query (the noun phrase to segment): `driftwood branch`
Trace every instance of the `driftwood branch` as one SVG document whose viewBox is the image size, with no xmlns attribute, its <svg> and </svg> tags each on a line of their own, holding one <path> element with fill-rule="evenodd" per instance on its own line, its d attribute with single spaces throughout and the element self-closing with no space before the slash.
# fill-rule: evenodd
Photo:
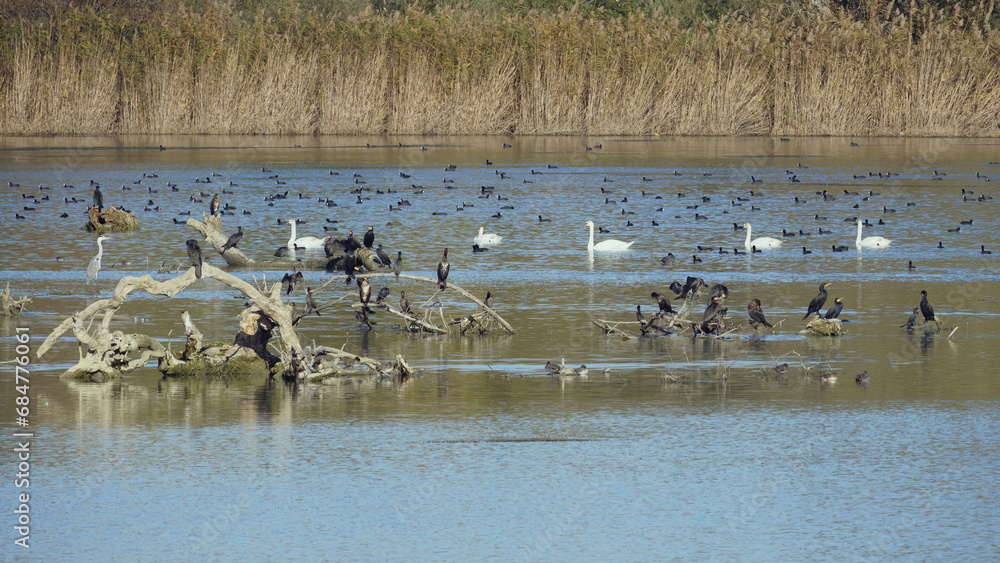
<svg viewBox="0 0 1000 563">
<path fill-rule="evenodd" d="M 458 293 L 476 304 L 491 316 L 504 330 L 510 334 L 517 334 L 516 330 L 493 309 L 486 306 L 485 303 L 466 290 L 456 285 L 449 281 L 445 290 L 453 289 Z M 401 278 L 433 284 L 435 287 L 438 283 L 437 279 L 427 277 L 408 274 L 401 274 L 397 277 Z M 393 273 L 374 272 L 366 274 L 358 274 L 356 278 L 396 277 Z M 385 307 L 388 311 L 409 320 L 416 319 L 388 306 Z"/>
<path fill-rule="evenodd" d="M 676 310 L 669 313 L 659 311 L 648 319 L 641 321 L 614 321 L 603 319 L 596 319 L 591 322 L 609 334 L 619 334 L 627 338 L 633 338 L 653 332 L 661 332 L 667 334 L 691 330 L 694 336 L 700 335 L 715 338 L 723 338 L 737 331 L 741 325 L 727 326 L 725 314 L 726 309 L 721 309 L 717 315 L 707 321 L 702 320 L 704 315 L 697 315 L 693 321 L 691 317 L 697 303 L 700 292 L 697 287 L 693 292 L 688 293 L 680 307 Z M 629 330 L 633 325 L 639 329 L 639 334 Z M 719 303 L 725 303 L 724 295 Z"/>
<path fill-rule="evenodd" d="M 0 292 L 0 316 L 18 316 L 24 309 L 27 303 L 32 300 L 28 297 L 13 298 L 10 292 L 8 281 L 5 289 Z"/>
<path fill-rule="evenodd" d="M 143 291 L 149 294 L 173 297 L 197 280 L 193 268 L 175 278 L 160 282 L 147 275 L 140 277 L 125 277 L 119 280 L 112 297 L 95 301 L 82 311 L 60 323 L 37 350 L 37 357 L 42 357 L 61 336 L 70 329 L 81 343 L 88 347 L 88 355 L 81 363 L 67 371 L 67 374 L 96 365 L 89 357 L 95 355 L 103 355 L 111 349 L 113 344 L 109 335 L 109 328 L 113 315 L 124 303 L 128 295 L 134 291 Z M 286 351 L 291 352 L 293 357 L 302 347 L 293 328 L 293 307 L 281 299 L 280 284 L 273 285 L 267 296 L 248 283 L 213 266 L 203 263 L 203 278 L 213 278 L 243 293 L 257 308 L 280 328 L 280 337 Z M 88 320 L 103 314 L 101 322 L 92 335 L 85 326 Z M 116 374 L 140 367 L 121 363 L 112 373 Z M 141 344 L 151 337 L 143 335 L 133 335 Z"/>
<path fill-rule="evenodd" d="M 222 248 L 228 240 L 229 236 L 223 230 L 221 218 L 215 215 L 209 216 L 203 214 L 204 222 L 190 217 L 185 223 L 203 235 L 205 241 L 214 248 L 216 252 L 220 254 L 229 266 L 246 267 L 255 264 L 254 260 L 248 257 L 237 247 L 232 247 L 223 252 Z"/>
</svg>

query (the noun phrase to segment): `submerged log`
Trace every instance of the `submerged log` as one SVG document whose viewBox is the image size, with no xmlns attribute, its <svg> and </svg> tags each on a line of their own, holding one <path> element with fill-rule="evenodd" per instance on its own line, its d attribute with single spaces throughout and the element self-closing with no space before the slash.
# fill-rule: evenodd
<svg viewBox="0 0 1000 563">
<path fill-rule="evenodd" d="M 136 230 L 140 227 L 137 217 L 132 212 L 112 206 L 102 211 L 95 206 L 88 209 L 88 221 L 84 227 L 87 231 L 99 233 L 114 232 L 124 232 Z"/>
<path fill-rule="evenodd" d="M 804 330 L 799 333 L 815 336 L 838 336 L 842 335 L 844 331 L 842 323 L 840 319 L 828 319 L 818 316 L 809 322 Z"/>
<path fill-rule="evenodd" d="M 31 299 L 28 297 L 13 298 L 10 292 L 8 282 L 5 289 L 0 292 L 0 316 L 9 317 L 19 316 Z"/>
</svg>

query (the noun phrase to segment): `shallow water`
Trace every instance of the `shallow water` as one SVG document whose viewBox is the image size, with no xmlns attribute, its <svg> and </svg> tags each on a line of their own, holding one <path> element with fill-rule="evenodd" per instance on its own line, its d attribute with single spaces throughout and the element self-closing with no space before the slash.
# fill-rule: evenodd
<svg viewBox="0 0 1000 563">
<path fill-rule="evenodd" d="M 35 552 L 56 559 L 89 555 L 158 560 L 295 557 L 358 560 L 493 558 L 534 560 L 682 558 L 807 559 L 980 558 L 997 556 L 998 364 L 998 258 L 979 249 L 1000 250 L 999 200 L 976 201 L 980 194 L 999 196 L 988 176 L 1000 174 L 1000 144 L 993 140 L 849 139 L 686 138 L 644 139 L 516 138 L 208 138 L 0 139 L 0 180 L 6 195 L 0 202 L 8 250 L 0 274 L 15 295 L 31 295 L 30 313 L 2 324 L 6 356 L 12 356 L 14 327 L 29 327 L 36 347 L 54 326 L 127 275 L 156 274 L 156 264 L 186 264 L 184 241 L 197 233 L 171 220 L 186 210 L 198 217 L 222 188 L 238 215 L 223 217 L 228 231 L 244 226 L 243 249 L 254 258 L 267 258 L 288 239 L 287 218 L 303 220 L 298 236 L 361 232 L 370 224 L 391 255 L 403 251 L 406 272 L 430 276 L 445 245 L 451 249 L 451 281 L 477 294 L 495 293 L 498 312 L 519 331 L 516 336 L 430 337 L 399 334 L 387 319 L 364 335 L 343 303 L 301 322 L 303 336 L 386 360 L 400 353 L 422 374 L 403 386 L 164 381 L 150 368 L 113 383 L 81 385 L 56 379 L 78 356 L 69 339 L 33 364 Z M 725 341 L 674 336 L 624 340 L 603 335 L 592 319 L 633 321 L 636 304 L 654 313 L 650 293 L 692 274 L 730 287 L 729 320 L 744 326 Z M 172 299 L 133 295 L 112 326 L 180 341 L 180 311 L 189 310 L 208 340 L 230 341 L 243 297 L 208 279 Z M 134 209 L 143 224 L 139 232 L 111 235 L 96 287 L 83 285 L 85 265 L 96 252 L 95 237 L 82 231 L 93 179 L 102 185 L 106 202 Z M 845 336 L 826 340 L 799 335 L 806 306 L 823 281 L 844 301 Z M 625 254 L 587 256 L 584 222 L 589 218 L 635 246 Z M 745 220 L 753 224 L 754 238 L 802 230 L 811 235 L 785 238 L 781 249 L 747 257 L 717 252 L 743 247 Z M 925 289 L 947 330 L 934 334 L 900 329 Z M 854 217 L 883 222 L 864 231 L 894 240 L 887 250 L 856 252 Z M 545 378 L 545 360 L 591 367 L 588 381 Z M 747 300 L 758 296 L 776 329 L 755 333 L 745 325 Z M 481 226 L 504 237 L 502 246 L 473 255 L 471 238 Z M 431 294 L 417 282 L 390 282 L 394 301 L 402 288 L 414 304 Z M 454 316 L 473 309 L 446 291 L 443 306 Z M 233 273 L 276 281 L 288 267 Z M 788 381 L 776 381 L 771 367 L 789 362 Z M 321 304 L 351 291 L 332 283 Z M 269 207 L 263 197 L 287 189 L 290 196 Z M 484 184 L 508 201 L 479 198 Z M 317 286 L 327 275 L 306 271 L 307 284 Z M 872 375 L 866 388 L 853 384 L 862 369 Z M 838 371 L 837 383 L 821 383 L 818 375 Z M 673 267 L 659 263 L 668 251 L 678 256 Z M 13 412 L 12 396 L 4 394 L 2 412 Z M 402 198 L 413 205 L 389 211 Z M 212 184 L 192 182 L 215 173 Z"/>
</svg>

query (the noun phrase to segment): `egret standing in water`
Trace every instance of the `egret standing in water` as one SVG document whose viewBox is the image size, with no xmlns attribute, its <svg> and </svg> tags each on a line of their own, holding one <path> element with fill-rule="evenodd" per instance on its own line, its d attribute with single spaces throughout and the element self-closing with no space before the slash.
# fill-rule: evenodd
<svg viewBox="0 0 1000 563">
<path fill-rule="evenodd" d="M 188 256 L 195 269 L 195 274 L 197 279 L 202 278 L 202 258 L 200 246 L 195 239 L 188 239 L 186 242 Z"/>
<path fill-rule="evenodd" d="M 105 235 L 100 235 L 97 239 L 98 251 L 97 255 L 93 257 L 88 266 L 86 273 L 86 283 L 90 284 L 96 277 L 101 268 L 101 264 L 103 253 L 103 249 L 102 242 L 111 238 Z"/>
</svg>

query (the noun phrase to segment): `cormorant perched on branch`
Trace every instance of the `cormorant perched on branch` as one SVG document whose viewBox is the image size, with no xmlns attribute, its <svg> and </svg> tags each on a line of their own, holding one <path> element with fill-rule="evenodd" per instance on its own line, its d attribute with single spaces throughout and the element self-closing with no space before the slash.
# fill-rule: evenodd
<svg viewBox="0 0 1000 563">
<path fill-rule="evenodd" d="M 363 237 L 363 243 L 365 248 L 372 249 L 374 243 L 374 239 L 375 235 L 374 236 L 373 226 L 368 226 L 366 232 Z"/>
<path fill-rule="evenodd" d="M 712 300 L 705 310 L 703 319 L 705 323 L 708 323 L 715 319 L 720 314 L 722 307 L 722 298 L 718 296 L 712 298 Z"/>
<path fill-rule="evenodd" d="M 315 303 L 311 288 L 307 286 L 306 291 L 306 310 L 305 314 L 307 315 L 313 312 L 315 312 L 317 316 L 321 316 Z"/>
<path fill-rule="evenodd" d="M 238 226 L 238 232 L 230 236 L 227 241 L 222 247 L 222 252 L 223 254 L 230 248 L 236 247 L 239 242 L 243 237 L 243 231 L 242 226 Z"/>
<path fill-rule="evenodd" d="M 663 295 L 657 292 L 652 292 L 651 297 L 657 301 L 660 313 L 673 313 L 672 307 L 668 299 Z"/>
<path fill-rule="evenodd" d="M 448 248 L 444 248 L 443 256 L 437 267 L 437 275 L 440 289 L 443 290 L 447 287 L 446 281 L 450 271 L 450 265 L 448 259 Z"/>
<path fill-rule="evenodd" d="M 372 312 L 369 306 L 371 298 L 371 288 L 370 283 L 367 278 L 363 278 L 356 281 L 359 288 L 359 296 L 363 311 L 367 314 Z"/>
<path fill-rule="evenodd" d="M 186 241 L 187 253 L 195 269 L 196 278 L 200 279 L 202 276 L 202 256 L 200 247 L 198 243 L 195 239 L 189 239 Z"/>
<path fill-rule="evenodd" d="M 291 274 L 285 273 L 281 281 L 282 285 L 287 284 L 286 295 L 290 295 L 295 285 L 300 282 L 304 279 L 302 272 L 298 271 L 293 267 L 293 271 Z"/>
</svg>

